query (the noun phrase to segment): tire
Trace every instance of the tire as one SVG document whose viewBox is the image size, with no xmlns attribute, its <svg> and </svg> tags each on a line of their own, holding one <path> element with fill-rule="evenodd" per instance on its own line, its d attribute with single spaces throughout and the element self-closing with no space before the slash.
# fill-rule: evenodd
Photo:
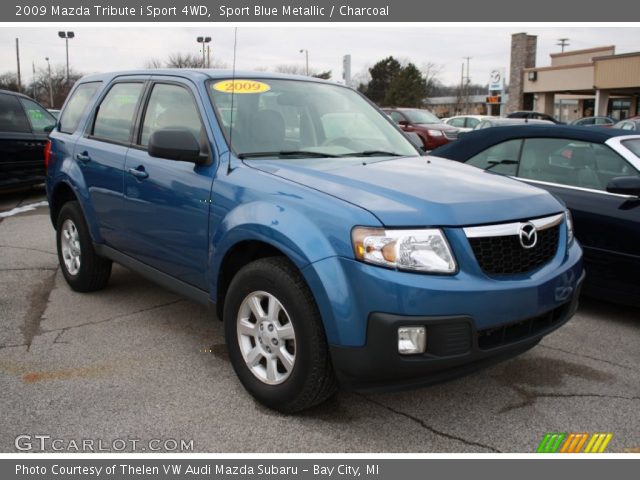
<svg viewBox="0 0 640 480">
<path fill-rule="evenodd" d="M 112 265 L 111 261 L 97 255 L 93 247 L 93 243 L 81 209 L 77 201 L 71 201 L 63 205 L 58 216 L 56 225 L 57 250 L 60 267 L 67 282 L 72 289 L 79 292 L 90 292 L 102 289 L 106 286 L 110 277 Z"/>
<path fill-rule="evenodd" d="M 285 413 L 294 413 L 322 403 L 336 392 L 337 386 L 331 363 L 325 334 L 320 315 L 312 295 L 298 270 L 284 257 L 269 257 L 252 262 L 241 269 L 232 280 L 224 303 L 224 315 L 225 337 L 232 365 L 245 389 L 261 403 L 270 408 Z M 269 310 L 274 312 L 279 310 L 279 314 L 268 316 Z M 277 368 L 273 367 L 275 358 Z"/>
</svg>

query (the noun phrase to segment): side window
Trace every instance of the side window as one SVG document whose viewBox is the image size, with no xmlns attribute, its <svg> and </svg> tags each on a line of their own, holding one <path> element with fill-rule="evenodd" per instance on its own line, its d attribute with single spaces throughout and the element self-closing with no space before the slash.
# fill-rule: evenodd
<svg viewBox="0 0 640 480">
<path fill-rule="evenodd" d="M 77 128 L 82 116 L 86 110 L 98 89 L 101 82 L 93 82 L 79 85 L 73 93 L 60 117 L 60 131 L 64 133 L 74 133 Z"/>
<path fill-rule="evenodd" d="M 196 139 L 200 138 L 203 128 L 199 111 L 193 97 L 187 89 L 178 85 L 162 84 L 155 84 L 152 90 L 144 116 L 140 144 L 146 147 L 152 133 L 157 130 L 171 128 L 182 128 L 187 129 L 193 133 Z"/>
<path fill-rule="evenodd" d="M 31 133 L 30 127 L 24 111 L 15 95 L 0 94 L 0 132 L 8 132 Z"/>
<path fill-rule="evenodd" d="M 129 141 L 134 119 L 135 109 L 143 88 L 143 83 L 117 83 L 110 90 L 103 100 L 98 109 L 94 123 L 92 135 L 99 139 L 125 143 Z"/>
<path fill-rule="evenodd" d="M 578 187 L 605 191 L 607 183 L 614 177 L 619 176 L 631 175 L 635 173 L 629 164 L 606 145 L 563 139 L 527 139 L 523 147 L 519 175 L 521 177 Z"/>
<path fill-rule="evenodd" d="M 20 98 L 20 102 L 22 103 L 33 132 L 43 133 L 47 133 L 56 125 L 56 119 L 50 113 L 37 103 L 29 99 L 24 98 Z"/>
<path fill-rule="evenodd" d="M 478 124 L 480 121 L 477 119 L 468 117 L 466 120 L 466 127 L 469 128 L 475 128 Z"/>
<path fill-rule="evenodd" d="M 454 127 L 458 127 L 460 128 L 464 127 L 465 122 L 465 118 L 463 117 L 459 117 L 461 118 L 454 118 L 449 121 L 448 124 Z"/>
<path fill-rule="evenodd" d="M 497 173 L 508 175 L 515 175 L 517 170 L 518 159 L 522 142 L 520 139 L 513 139 L 493 146 L 469 159 L 466 163 L 470 165 Z"/>
</svg>

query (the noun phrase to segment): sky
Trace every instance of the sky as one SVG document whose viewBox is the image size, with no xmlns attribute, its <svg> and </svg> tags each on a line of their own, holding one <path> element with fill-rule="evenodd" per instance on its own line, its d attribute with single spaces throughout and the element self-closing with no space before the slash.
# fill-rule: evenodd
<svg viewBox="0 0 640 480">
<path fill-rule="evenodd" d="M 272 69 L 281 64 L 304 66 L 305 56 L 301 49 L 308 49 L 310 69 L 316 71 L 332 70 L 334 80 L 341 80 L 343 55 L 352 54 L 352 76 L 360 74 L 379 60 L 391 55 L 399 59 L 415 63 L 419 68 L 429 63 L 438 65 L 440 72 L 437 78 L 445 84 L 459 84 L 463 57 L 471 57 L 469 75 L 473 83 L 486 84 L 493 68 L 509 68 L 511 33 L 525 32 L 538 36 L 537 66 L 549 65 L 549 54 L 561 51 L 557 44 L 558 38 L 570 38 L 568 50 L 615 44 L 617 53 L 640 51 L 640 27 L 514 26 L 465 26 L 456 27 L 410 26 L 404 27 L 361 26 L 317 27 L 306 26 L 268 27 L 239 26 L 237 34 L 237 57 L 236 66 L 237 70 Z M 82 27 L 71 26 L 65 29 L 75 31 L 75 38 L 69 41 L 70 64 L 73 69 L 86 73 L 142 68 L 150 58 L 164 59 L 172 52 L 201 54 L 200 46 L 196 41 L 196 36 L 211 36 L 212 63 L 224 64 L 231 68 L 233 61 L 234 28 L 230 27 L 126 26 L 104 27 L 100 26 Z M 65 42 L 57 36 L 58 28 L 29 27 L 4 27 L 0 28 L 0 73 L 16 70 L 15 37 L 20 39 L 20 54 L 23 79 L 29 82 L 32 76 L 32 61 L 38 69 L 46 67 L 45 57 L 49 57 L 52 67 L 65 64 Z"/>
</svg>

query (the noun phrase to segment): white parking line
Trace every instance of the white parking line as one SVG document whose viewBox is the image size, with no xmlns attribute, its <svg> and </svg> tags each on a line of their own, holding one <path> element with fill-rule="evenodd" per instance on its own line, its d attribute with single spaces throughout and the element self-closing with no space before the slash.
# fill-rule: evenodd
<svg viewBox="0 0 640 480">
<path fill-rule="evenodd" d="M 8 217 L 28 211 L 34 210 L 40 207 L 47 206 L 49 202 L 45 201 L 35 203 L 17 207 L 11 210 L 3 212 L 0 212 L 0 218 L 4 218 Z"/>
</svg>

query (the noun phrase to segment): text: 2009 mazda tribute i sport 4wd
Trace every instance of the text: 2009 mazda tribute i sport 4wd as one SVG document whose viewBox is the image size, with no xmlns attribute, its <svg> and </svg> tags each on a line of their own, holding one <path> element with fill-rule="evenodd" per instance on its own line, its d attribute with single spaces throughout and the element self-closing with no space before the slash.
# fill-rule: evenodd
<svg viewBox="0 0 640 480">
<path fill-rule="evenodd" d="M 71 288 L 85 293 L 106 287 L 113 260 L 199 302 L 215 304 L 224 324 L 230 359 L 244 387 L 261 402 L 282 412 L 295 412 L 319 403 L 334 392 L 338 383 L 357 389 L 404 387 L 442 380 L 525 351 L 573 315 L 583 274 L 580 247 L 574 240 L 570 218 L 562 204 L 545 191 L 456 162 L 421 155 L 387 117 L 354 90 L 315 79 L 274 75 L 224 72 L 171 70 L 131 72 L 84 77 L 76 84 L 50 137 L 47 190 L 62 271 Z"/>
</svg>

